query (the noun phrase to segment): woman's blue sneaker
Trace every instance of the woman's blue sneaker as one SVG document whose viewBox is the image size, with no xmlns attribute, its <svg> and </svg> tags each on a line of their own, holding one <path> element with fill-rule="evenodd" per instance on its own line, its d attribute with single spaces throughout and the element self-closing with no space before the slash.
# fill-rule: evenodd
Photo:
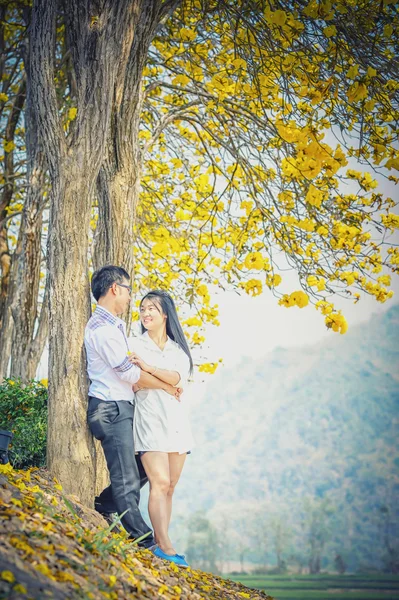
<svg viewBox="0 0 399 600">
<path fill-rule="evenodd" d="M 169 555 L 165 553 L 158 547 L 153 550 L 153 554 L 159 558 L 173 562 L 177 565 L 183 567 L 189 567 L 184 555 L 174 554 L 176 555 Z"/>
</svg>

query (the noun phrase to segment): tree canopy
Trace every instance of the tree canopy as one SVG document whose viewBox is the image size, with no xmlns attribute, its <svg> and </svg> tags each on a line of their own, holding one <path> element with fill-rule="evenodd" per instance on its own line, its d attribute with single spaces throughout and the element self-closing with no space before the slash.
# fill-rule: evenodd
<svg viewBox="0 0 399 600">
<path fill-rule="evenodd" d="M 396 183 L 398 118 L 398 14 L 395 2 L 214 2 L 190 1 L 176 8 L 157 28 L 143 71 L 143 105 L 140 122 L 141 191 L 135 226 L 136 290 L 164 286 L 196 308 L 186 326 L 195 327 L 205 322 L 217 323 L 217 309 L 211 303 L 208 284 L 239 288 L 251 295 L 258 295 L 268 286 L 284 306 L 305 306 L 310 299 L 326 316 L 326 325 L 345 332 L 345 319 L 334 311 L 333 294 L 345 293 L 359 300 L 361 291 L 374 295 L 380 303 L 391 297 L 390 276 L 398 271 L 398 249 L 386 241 L 399 222 L 392 212 L 395 202 L 379 193 L 374 171 Z M 27 10 L 17 2 L 2 7 L 3 47 L 5 51 L 1 92 L 4 159 L 2 228 L 8 255 L 14 249 L 26 185 L 24 179 L 24 128 L 18 118 L 23 106 L 25 84 L 23 50 L 26 28 L 20 19 Z M 64 14 L 58 14 L 56 77 L 59 108 L 66 138 L 77 134 L 76 79 L 65 45 Z M 287 263 L 299 273 L 302 290 L 281 294 L 278 288 L 283 280 L 278 268 Z M 91 225 L 95 235 L 97 216 L 95 197 Z M 201 343 L 203 336 L 193 333 L 191 343 Z M 360 168 L 348 168 L 353 157 Z M 3 296 L 7 268 L 3 266 Z M 92 15 L 90 24 L 95 27 L 97 15 Z"/>
<path fill-rule="evenodd" d="M 269 289 L 283 307 L 304 307 L 313 302 L 331 330 L 345 334 L 348 324 L 334 304 L 334 296 L 341 295 L 358 302 L 363 294 L 371 294 L 381 303 L 392 297 L 391 277 L 399 272 L 399 251 L 393 235 L 399 226 L 394 201 L 379 189 L 380 180 L 398 184 L 399 154 L 397 143 L 399 108 L 398 45 L 398 4 L 390 0 L 316 0 L 293 2 L 286 0 L 107 0 L 100 4 L 92 0 L 74 0 L 60 4 L 53 0 L 3 2 L 0 8 L 1 83 L 0 124 L 3 149 L 0 210 L 1 332 L 0 373 L 5 374 L 11 352 L 11 373 L 26 378 L 33 375 L 47 336 L 50 344 L 50 394 L 67 413 L 72 396 L 82 394 L 86 386 L 81 346 L 84 324 L 90 313 L 88 279 L 91 270 L 107 262 L 120 262 L 134 274 L 135 293 L 161 286 L 191 308 L 185 324 L 191 345 L 202 345 L 204 324 L 218 324 L 218 308 L 212 299 L 212 285 L 256 296 Z M 288 290 L 284 274 L 287 267 L 297 271 L 300 287 Z M 200 369 L 213 372 L 217 364 L 201 364 Z M 135 310 L 126 321 L 139 318 Z"/>
</svg>

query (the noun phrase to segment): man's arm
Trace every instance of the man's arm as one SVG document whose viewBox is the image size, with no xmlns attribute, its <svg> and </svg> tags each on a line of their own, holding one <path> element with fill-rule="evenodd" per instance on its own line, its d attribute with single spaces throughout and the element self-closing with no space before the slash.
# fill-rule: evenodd
<svg viewBox="0 0 399 600">
<path fill-rule="evenodd" d="M 117 376 L 124 381 L 134 384 L 139 380 L 141 371 L 139 367 L 131 363 L 128 359 L 125 340 L 122 332 L 113 326 L 104 326 L 94 330 L 91 334 L 91 342 L 94 348 L 103 360 L 107 364 L 112 368 Z"/>
</svg>

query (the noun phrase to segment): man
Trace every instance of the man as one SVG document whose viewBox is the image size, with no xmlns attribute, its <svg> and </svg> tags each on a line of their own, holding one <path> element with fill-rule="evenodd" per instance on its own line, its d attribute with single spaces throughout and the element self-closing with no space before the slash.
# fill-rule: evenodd
<svg viewBox="0 0 399 600">
<path fill-rule="evenodd" d="M 109 265 L 103 267 L 94 273 L 91 284 L 92 293 L 97 302 L 97 307 L 86 327 L 85 335 L 88 375 L 90 380 L 88 414 L 88 421 L 91 432 L 102 444 L 109 471 L 111 483 L 95 500 L 95 509 L 106 517 L 113 513 L 124 514 L 121 519 L 122 525 L 134 539 L 147 535 L 138 545 L 153 550 L 157 548 L 151 530 L 142 518 L 139 508 L 140 489 L 147 481 L 140 459 L 135 456 L 133 437 L 134 395 L 132 387 L 135 383 L 142 387 L 165 390 L 178 399 L 180 391 L 143 371 L 127 359 L 129 350 L 124 321 L 120 318 L 130 306 L 131 290 L 128 273 L 121 267 Z"/>
</svg>

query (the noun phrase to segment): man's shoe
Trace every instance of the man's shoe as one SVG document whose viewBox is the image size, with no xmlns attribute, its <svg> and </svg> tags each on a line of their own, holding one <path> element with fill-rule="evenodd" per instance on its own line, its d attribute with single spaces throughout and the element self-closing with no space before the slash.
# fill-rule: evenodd
<svg viewBox="0 0 399 600">
<path fill-rule="evenodd" d="M 153 554 L 159 558 L 175 563 L 178 566 L 186 568 L 190 566 L 189 565 L 185 559 L 185 557 L 186 556 L 177 554 L 173 555 L 169 555 L 165 553 L 158 547 L 154 550 L 153 549 Z"/>
</svg>

